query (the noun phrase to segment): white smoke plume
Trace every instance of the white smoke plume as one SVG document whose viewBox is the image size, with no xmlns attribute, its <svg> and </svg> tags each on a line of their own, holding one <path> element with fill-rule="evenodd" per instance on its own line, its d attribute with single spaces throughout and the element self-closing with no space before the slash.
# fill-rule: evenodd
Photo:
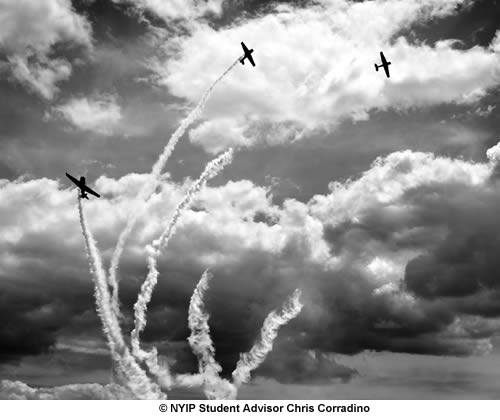
<svg viewBox="0 0 500 420">
<path fill-rule="evenodd" d="M 188 340 L 192 350 L 198 360 L 199 366 L 199 372 L 203 377 L 203 389 L 205 394 L 208 399 L 235 399 L 237 390 L 235 386 L 228 381 L 220 377 L 220 373 L 222 368 L 215 359 L 215 350 L 210 335 L 210 329 L 208 323 L 209 316 L 206 312 L 204 302 L 204 297 L 210 280 L 213 276 L 206 270 L 202 276 L 191 298 L 189 307 L 188 322 L 191 334 Z"/>
<path fill-rule="evenodd" d="M 237 390 L 240 385 L 250 380 L 250 373 L 261 365 L 272 348 L 280 327 L 286 324 L 300 313 L 302 306 L 300 299 L 301 293 L 297 288 L 285 303 L 280 312 L 273 311 L 266 318 L 260 333 L 260 338 L 254 345 L 249 352 L 242 354 L 233 373 L 233 383 L 220 377 L 221 367 L 215 359 L 215 349 L 210 334 L 210 329 L 208 324 L 209 316 L 206 311 L 204 301 L 206 292 L 212 276 L 209 272 L 205 270 L 191 298 L 189 309 L 188 322 L 191 334 L 188 340 L 192 350 L 198 359 L 199 367 L 199 373 L 204 376 L 203 387 L 205 395 L 208 399 L 236 399 Z"/>
<path fill-rule="evenodd" d="M 210 335 L 210 329 L 208 323 L 209 316 L 206 312 L 204 302 L 204 297 L 208 287 L 208 283 L 213 276 L 206 270 L 203 274 L 198 284 L 195 289 L 190 301 L 188 319 L 188 324 L 191 331 L 191 336 L 187 339 L 190 345 L 199 362 L 199 372 L 205 375 L 207 374 L 219 373 L 222 369 L 215 359 L 215 350 Z"/>
<path fill-rule="evenodd" d="M 115 321 L 116 319 L 109 306 L 109 293 L 106 282 L 106 278 L 100 255 L 95 241 L 86 221 L 82 206 L 81 198 L 78 195 L 78 204 L 79 218 L 82 231 L 84 237 L 90 271 L 94 282 L 97 311 L 103 325 L 105 335 L 111 350 L 111 354 L 114 360 L 119 363 L 120 358 L 117 349 L 124 346 L 124 343 L 120 328 Z"/>
<path fill-rule="evenodd" d="M 125 244 L 133 229 L 137 221 L 144 211 L 145 205 L 159 184 L 161 174 L 168 159 L 172 153 L 176 145 L 185 132 L 193 122 L 197 120 L 201 114 L 209 97 L 216 86 L 235 66 L 241 58 L 241 56 L 231 64 L 212 84 L 205 92 L 200 100 L 193 110 L 186 116 L 177 129 L 172 135 L 160 156 L 152 168 L 149 180 L 145 183 L 140 192 L 138 198 L 138 207 L 131 214 L 124 229 L 120 235 L 112 257 L 109 272 L 109 282 L 112 292 L 112 303 L 115 313 L 119 314 L 118 293 L 118 282 L 117 275 L 120 259 L 124 249 Z"/>
<path fill-rule="evenodd" d="M 233 383 L 220 377 L 221 367 L 215 359 L 215 349 L 211 340 L 208 322 L 209 317 L 204 307 L 204 297 L 211 276 L 208 271 L 204 272 L 191 298 L 188 321 L 191 334 L 188 341 L 199 362 L 199 372 L 195 374 L 182 374 L 172 375 L 168 363 L 160 364 L 156 348 L 146 351 L 141 348 L 140 335 L 146 326 L 146 311 L 159 275 L 157 264 L 161 249 L 166 246 L 173 235 L 184 212 L 191 204 L 195 196 L 211 178 L 215 177 L 233 159 L 233 149 L 228 150 L 207 164 L 202 174 L 188 189 L 184 197 L 176 207 L 170 220 L 159 237 L 146 247 L 149 270 L 134 307 L 134 328 L 131 334 L 130 350 L 124 339 L 119 320 L 118 284 L 116 276 L 120 259 L 127 239 L 151 196 L 162 179 L 161 173 L 176 144 L 190 124 L 199 116 L 214 87 L 236 64 L 238 59 L 211 85 L 193 111 L 182 121 L 181 125 L 172 136 L 153 168 L 149 179 L 145 184 L 139 194 L 140 209 L 132 214 L 118 240 L 112 259 L 107 278 L 96 243 L 86 221 L 80 197 L 77 199 L 81 227 L 85 241 L 90 270 L 95 287 L 96 306 L 111 353 L 118 383 L 102 389 L 109 396 L 118 398 L 131 396 L 142 399 L 154 399 L 167 398 L 163 391 L 172 387 L 202 387 L 207 399 L 235 399 L 238 387 L 250 378 L 250 372 L 259 366 L 271 349 L 279 328 L 297 315 L 303 307 L 299 301 L 300 293 L 298 289 L 279 313 L 273 311 L 265 320 L 260 339 L 247 354 L 242 355 L 233 376 Z M 19 388 L 19 393 L 35 398 L 51 396 L 43 389 L 35 390 L 20 383 L 10 382 L 2 385 L 15 395 Z M 99 386 L 90 385 L 86 389 L 93 393 Z"/>
<path fill-rule="evenodd" d="M 131 334 L 131 343 L 133 355 L 140 360 L 144 360 L 148 362 L 148 366 L 152 372 L 156 372 L 167 383 L 171 383 L 170 375 L 165 368 L 160 372 L 159 368 L 155 362 L 156 358 L 153 354 L 141 350 L 140 345 L 140 335 L 146 326 L 146 316 L 147 306 L 151 299 L 154 288 L 157 283 L 159 273 L 157 269 L 157 263 L 162 247 L 166 246 L 173 235 L 178 222 L 184 210 L 188 208 L 195 196 L 211 178 L 215 177 L 222 169 L 232 161 L 233 154 L 233 150 L 231 148 L 208 163 L 200 177 L 190 186 L 184 197 L 175 209 L 173 214 L 169 222 L 159 238 L 145 248 L 148 256 L 148 274 L 144 282 L 141 287 L 137 301 L 134 307 L 134 328 Z"/>
<path fill-rule="evenodd" d="M 268 353 L 272 350 L 274 341 L 278 333 L 279 328 L 287 323 L 299 314 L 303 306 L 300 300 L 301 292 L 297 288 L 285 303 L 280 312 L 273 311 L 265 318 L 260 334 L 260 338 L 254 345 L 249 352 L 240 355 L 240 358 L 235 369 L 232 374 L 233 380 L 237 387 L 250 380 L 250 373 L 262 364 Z"/>
<path fill-rule="evenodd" d="M 228 165 L 232 162 L 233 156 L 233 149 L 229 147 L 229 149 L 208 163 L 200 176 L 190 187 L 181 202 L 178 204 L 170 221 L 166 228 L 158 239 L 153 242 L 152 246 L 157 249 L 160 249 L 168 244 L 168 242 L 174 233 L 178 222 L 183 212 L 191 203 L 197 193 L 205 186 L 208 181 L 216 176 Z"/>
<path fill-rule="evenodd" d="M 99 252 L 94 238 L 87 224 L 83 210 L 80 196 L 78 196 L 78 202 L 79 218 L 85 243 L 90 270 L 95 286 L 95 292 L 97 311 L 102 323 L 104 332 L 111 352 L 112 357 L 117 369 L 117 373 L 124 383 L 137 398 L 146 399 L 156 399 L 164 397 L 158 385 L 153 383 L 140 367 L 132 356 L 124 341 L 117 317 L 111 307 L 111 300 L 107 286 L 106 277 Z"/>
</svg>

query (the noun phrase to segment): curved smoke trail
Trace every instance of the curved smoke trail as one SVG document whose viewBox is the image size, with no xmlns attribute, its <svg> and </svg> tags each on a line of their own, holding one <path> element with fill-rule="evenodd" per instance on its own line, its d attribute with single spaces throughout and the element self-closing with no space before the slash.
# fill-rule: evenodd
<svg viewBox="0 0 500 420">
<path fill-rule="evenodd" d="M 200 115 L 215 86 L 231 71 L 241 58 L 241 56 L 230 65 L 212 84 L 205 92 L 195 108 L 190 112 L 170 138 L 162 153 L 152 168 L 149 180 L 144 185 L 139 194 L 139 209 L 136 209 L 128 220 L 126 226 L 120 235 L 112 257 L 109 272 L 109 285 L 112 291 L 112 302 L 114 313 L 119 314 L 118 286 L 117 273 L 120 259 L 124 249 L 124 246 L 144 208 L 144 201 L 147 201 L 153 193 L 158 185 L 161 173 L 168 159 L 172 153 L 176 145 L 187 129 Z"/>
<path fill-rule="evenodd" d="M 248 382 L 250 378 L 250 372 L 257 368 L 265 359 L 267 355 L 272 349 L 274 341 L 278 333 L 279 328 L 287 323 L 299 314 L 303 306 L 300 300 L 301 292 L 297 288 L 292 295 L 287 300 L 279 313 L 274 311 L 269 314 L 264 321 L 260 334 L 260 339 L 254 345 L 249 352 L 240 355 L 240 358 L 235 369 L 232 374 L 234 385 L 239 386 L 243 383 Z"/>
<path fill-rule="evenodd" d="M 205 394 L 208 399 L 236 399 L 236 387 L 228 381 L 220 377 L 220 373 L 222 368 L 215 359 L 215 349 L 210 336 L 210 329 L 208 323 L 209 316 L 206 312 L 204 302 L 204 297 L 208 287 L 208 283 L 213 276 L 206 270 L 203 274 L 192 295 L 189 306 L 188 323 L 191 333 L 188 340 L 192 350 L 198 360 L 200 373 L 203 377 L 203 389 Z"/>
<path fill-rule="evenodd" d="M 205 308 L 204 299 L 205 294 L 208 288 L 208 283 L 213 276 L 206 270 L 203 274 L 194 291 L 190 301 L 188 316 L 188 324 L 191 331 L 188 341 L 194 353 L 197 357 L 199 361 L 199 372 L 203 374 L 207 372 L 210 373 L 219 373 L 222 369 L 215 359 L 215 349 L 210 334 L 210 329 L 208 323 L 209 316 L 206 312 Z"/>
<path fill-rule="evenodd" d="M 210 179 L 214 177 L 227 165 L 232 161 L 233 153 L 231 148 L 211 161 L 206 165 L 205 169 L 198 179 L 189 188 L 184 197 L 175 209 L 169 223 L 158 239 L 146 247 L 146 251 L 148 255 L 148 273 L 144 282 L 141 286 L 137 301 L 134 306 L 134 328 L 131 334 L 131 345 L 133 355 L 140 360 L 149 360 L 151 370 L 161 374 L 165 381 L 171 383 L 170 375 L 166 369 L 160 372 L 158 367 L 155 363 L 155 357 L 140 349 L 140 335 L 146 326 L 147 321 L 146 318 L 147 307 L 151 299 L 152 294 L 158 280 L 159 273 L 157 269 L 157 263 L 162 247 L 166 246 L 168 242 L 175 232 L 177 224 L 184 210 L 188 208 L 195 196 L 207 182 Z"/>
<path fill-rule="evenodd" d="M 84 237 L 90 271 L 94 282 L 97 311 L 102 323 L 105 336 L 106 336 L 113 360 L 116 364 L 119 376 L 136 397 L 150 399 L 157 399 L 165 397 L 162 393 L 157 385 L 152 383 L 144 372 L 139 366 L 131 355 L 124 341 L 122 333 L 116 315 L 112 309 L 111 302 L 104 269 L 96 243 L 86 221 L 81 202 L 81 198 L 78 195 L 78 204 L 79 218 L 82 231 Z"/>
</svg>

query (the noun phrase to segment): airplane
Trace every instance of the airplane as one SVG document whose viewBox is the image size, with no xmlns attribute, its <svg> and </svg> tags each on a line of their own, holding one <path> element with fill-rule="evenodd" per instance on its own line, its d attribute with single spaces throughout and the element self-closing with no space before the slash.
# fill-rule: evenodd
<svg viewBox="0 0 500 420">
<path fill-rule="evenodd" d="M 375 64 L 375 68 L 378 73 L 379 68 L 382 67 L 383 67 L 385 72 L 387 76 L 387 78 L 390 78 L 389 67 L 390 64 L 391 66 L 391 62 L 388 62 L 385 57 L 383 53 L 384 52 L 380 52 L 381 60 L 382 60 L 382 64 L 380 65 Z"/>
<path fill-rule="evenodd" d="M 66 176 L 80 189 L 80 198 L 84 198 L 89 199 L 87 192 L 99 198 L 101 196 L 87 186 L 86 185 L 86 181 L 85 177 L 81 176 L 79 180 L 75 178 L 71 175 L 67 173 L 66 172 Z"/>
<path fill-rule="evenodd" d="M 243 42 L 241 42 L 241 45 L 243 49 L 244 53 L 244 55 L 242 59 L 240 60 L 241 64 L 245 65 L 244 64 L 244 59 L 245 61 L 246 57 L 255 68 L 255 63 L 253 59 L 251 54 L 255 51 L 252 49 L 249 50 Z"/>
</svg>

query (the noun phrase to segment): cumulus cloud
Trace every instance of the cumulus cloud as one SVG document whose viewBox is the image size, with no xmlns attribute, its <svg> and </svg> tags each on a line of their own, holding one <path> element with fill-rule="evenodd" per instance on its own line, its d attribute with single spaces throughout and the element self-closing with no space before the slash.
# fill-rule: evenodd
<svg viewBox="0 0 500 420">
<path fill-rule="evenodd" d="M 422 41 L 411 43 L 400 33 L 414 25 L 454 13 L 461 0 L 443 2 L 435 0 L 383 0 L 359 2 L 325 0 L 311 4 L 305 8 L 279 5 L 268 13 L 241 22 L 237 25 L 215 29 L 204 23 L 193 24 L 188 35 L 168 38 L 167 47 L 171 54 L 163 65 L 155 67 L 158 83 L 167 87 L 172 94 L 194 103 L 212 79 L 235 57 L 241 55 L 240 40 L 255 49 L 256 68 L 241 67 L 227 78 L 224 89 L 214 94 L 206 110 L 207 122 L 191 131 L 191 139 L 213 153 L 230 144 L 246 145 L 261 141 L 273 143 L 296 140 L 315 130 L 329 130 L 344 119 L 365 120 L 373 110 L 402 109 L 447 103 L 470 103 L 481 97 L 499 82 L 500 61 L 495 51 L 497 40 L 485 48 L 476 46 L 468 50 L 458 49 L 452 40 L 441 40 L 430 46 Z M 373 63 L 378 62 L 380 49 L 393 61 L 391 80 L 387 80 L 373 70 Z M 234 134 L 232 141 L 226 133 Z"/>
<path fill-rule="evenodd" d="M 98 134 L 106 136 L 113 134 L 122 118 L 121 106 L 117 102 L 117 96 L 101 94 L 103 95 L 95 95 L 91 97 L 73 98 L 64 103 L 53 108 L 55 115 L 65 119 L 76 128 L 87 131 L 91 131 Z"/>
<path fill-rule="evenodd" d="M 491 174 L 491 165 L 487 163 L 477 163 L 462 160 L 436 156 L 430 153 L 415 152 L 407 150 L 393 153 L 387 156 L 376 159 L 371 168 L 365 172 L 360 178 L 343 183 L 337 182 L 330 183 L 331 194 L 314 196 L 311 202 L 311 210 L 317 217 L 333 226 L 337 225 L 343 221 L 351 221 L 357 223 L 363 215 L 377 207 L 388 206 L 396 215 L 398 210 L 397 204 L 399 200 L 404 200 L 406 192 L 438 182 L 451 184 L 458 183 L 472 187 L 483 184 Z M 491 158 L 497 149 L 496 145 L 488 151 L 488 157 Z"/>
<path fill-rule="evenodd" d="M 57 82 L 68 79 L 71 73 L 71 64 L 64 58 L 54 56 L 54 46 L 82 46 L 86 48 L 91 48 L 92 42 L 90 25 L 86 18 L 77 14 L 72 7 L 70 0 L 42 0 L 34 2 L 27 0 L 14 1 L 2 0 L 0 4 L 0 49 L 5 53 L 10 64 L 13 77 L 32 91 L 49 100 L 53 98 L 58 91 Z"/>
<path fill-rule="evenodd" d="M 201 144 L 208 150 L 215 153 L 226 149 L 229 145 L 238 144 L 245 144 L 247 141 L 244 131 L 245 127 L 236 125 L 234 119 L 228 118 L 219 118 L 221 119 L 206 121 L 204 122 L 194 129 L 190 130 L 190 137 L 192 142 Z"/>
<path fill-rule="evenodd" d="M 500 160 L 500 142 L 494 146 L 488 149 L 487 152 L 487 156 L 489 160 L 497 162 Z"/>
<path fill-rule="evenodd" d="M 355 353 L 368 349 L 430 354 L 464 355 L 489 351 L 491 337 L 498 332 L 500 311 L 497 300 L 500 246 L 496 210 L 500 202 L 500 189 L 495 177 L 497 161 L 475 162 L 436 156 L 428 153 L 405 151 L 379 158 L 358 178 L 330 185 L 330 192 L 305 202 L 289 199 L 280 205 L 274 204 L 269 190 L 245 180 L 205 189 L 183 218 L 166 254 L 159 260 L 160 282 L 149 308 L 152 321 L 143 336 L 169 357 L 167 342 L 184 342 L 189 334 L 185 309 L 200 272 L 210 265 L 215 277 L 206 298 L 218 360 L 227 375 L 233 370 L 240 353 L 250 348 L 267 314 L 276 307 L 297 287 L 301 287 L 304 309 L 294 323 L 284 329 L 275 350 L 281 356 L 279 365 L 270 361 L 257 372 L 284 382 L 309 382 L 319 371 L 323 371 L 322 381 L 338 378 L 348 379 L 354 372 L 335 363 L 330 353 Z M 93 303 L 74 206 L 74 194 L 50 179 L 0 182 L 0 270 L 3 324 L 0 329 L 4 359 L 43 352 L 53 347 L 63 327 L 67 336 L 73 322 L 86 311 L 92 310 Z M 137 279 L 144 277 L 145 245 L 159 235 L 165 215 L 172 213 L 191 181 L 178 185 L 166 179 L 149 204 L 147 220 L 141 220 L 124 257 L 122 288 L 123 309 L 130 311 L 139 287 Z M 127 188 L 137 192 L 148 178 L 144 175 L 130 174 L 120 179 L 98 178 L 94 187 L 108 199 L 86 202 L 86 214 L 102 250 L 108 258 L 133 199 Z M 7 325 L 15 325 L 20 332 L 29 328 L 38 332 L 32 341 L 10 334 Z M 294 376 L 286 373 L 286 367 L 300 362 L 301 371 Z M 185 365 L 189 365 L 189 356 L 175 355 Z M 299 351 L 288 352 L 290 341 Z M 87 299 L 73 298 L 86 293 Z M 497 147 L 489 150 L 492 157 Z"/>
</svg>

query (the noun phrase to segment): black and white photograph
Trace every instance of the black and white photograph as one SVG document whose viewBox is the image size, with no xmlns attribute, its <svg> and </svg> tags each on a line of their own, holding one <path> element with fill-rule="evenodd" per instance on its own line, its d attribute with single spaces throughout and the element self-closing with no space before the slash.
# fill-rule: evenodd
<svg viewBox="0 0 500 420">
<path fill-rule="evenodd" d="M 498 400 L 500 391 L 500 0 L 0 0 L 0 400 L 459 400 Z"/>
</svg>

